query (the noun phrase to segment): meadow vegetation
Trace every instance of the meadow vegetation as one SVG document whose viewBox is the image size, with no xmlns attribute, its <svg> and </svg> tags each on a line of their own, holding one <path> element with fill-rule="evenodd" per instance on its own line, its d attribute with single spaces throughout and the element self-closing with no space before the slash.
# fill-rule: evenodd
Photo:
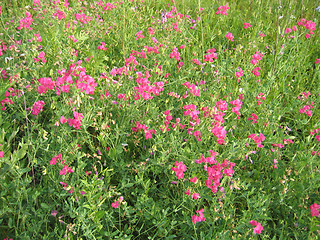
<svg viewBox="0 0 320 240">
<path fill-rule="evenodd" d="M 225 1 L 199 0 L 161 0 L 157 1 L 127 0 L 115 2 L 80 0 L 12 0 L 0 2 L 0 239 L 289 239 L 318 239 L 320 235 L 320 109 L 320 38 L 318 29 L 320 10 L 316 1 L 246 0 Z"/>
</svg>

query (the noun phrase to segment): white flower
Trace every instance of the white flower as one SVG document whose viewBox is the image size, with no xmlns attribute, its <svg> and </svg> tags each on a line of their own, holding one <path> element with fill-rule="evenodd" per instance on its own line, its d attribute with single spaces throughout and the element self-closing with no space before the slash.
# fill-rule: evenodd
<svg viewBox="0 0 320 240">
<path fill-rule="evenodd" d="M 320 12 L 320 3 L 319 5 L 316 9 L 316 11 Z"/>
</svg>

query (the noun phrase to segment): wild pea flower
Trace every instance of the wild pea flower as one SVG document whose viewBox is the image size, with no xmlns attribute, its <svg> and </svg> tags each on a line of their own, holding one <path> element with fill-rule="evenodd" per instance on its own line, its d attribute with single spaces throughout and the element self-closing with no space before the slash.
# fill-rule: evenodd
<svg viewBox="0 0 320 240">
<path fill-rule="evenodd" d="M 223 111 L 228 110 L 227 104 L 228 106 L 227 102 L 220 99 L 220 100 L 216 102 L 216 105 L 220 111 Z"/>
<path fill-rule="evenodd" d="M 258 117 L 256 114 L 252 113 L 251 115 L 252 117 L 247 119 L 250 120 L 248 121 L 252 120 L 251 124 L 256 123 L 257 123 Z"/>
<path fill-rule="evenodd" d="M 265 147 L 261 144 L 265 139 L 265 136 L 261 133 L 260 132 L 259 136 L 255 134 L 251 134 L 247 137 L 253 140 L 257 145 L 257 147 L 261 148 Z"/>
<path fill-rule="evenodd" d="M 101 46 L 100 44 L 97 48 L 99 50 L 103 50 L 104 51 L 108 49 L 105 47 L 105 43 L 103 42 L 101 42 Z"/>
<path fill-rule="evenodd" d="M 80 129 L 81 123 L 82 125 L 82 120 L 84 117 L 82 113 L 79 113 L 75 111 L 73 113 L 74 117 L 73 119 L 69 118 L 68 121 L 69 126 L 71 126 L 75 128 L 76 129 Z"/>
<path fill-rule="evenodd" d="M 111 207 L 116 208 L 118 208 L 119 204 L 119 201 L 115 201 L 114 203 L 111 203 Z"/>
<path fill-rule="evenodd" d="M 154 35 L 155 33 L 155 29 L 154 29 L 150 27 L 148 29 L 150 33 L 150 35 Z"/>
<path fill-rule="evenodd" d="M 180 53 L 179 53 L 177 48 L 173 48 L 172 53 L 170 53 L 170 58 L 175 58 L 178 62 L 181 58 L 180 57 Z"/>
<path fill-rule="evenodd" d="M 219 15 L 219 14 L 224 15 L 228 15 L 227 10 L 230 8 L 226 5 L 222 5 L 224 6 L 219 6 L 217 11 L 216 14 Z"/>
<path fill-rule="evenodd" d="M 20 30 L 24 28 L 26 28 L 30 30 L 32 30 L 31 25 L 33 22 L 32 16 L 31 13 L 27 12 L 25 13 L 26 17 L 19 20 L 19 27 L 16 28 L 19 30 Z"/>
<path fill-rule="evenodd" d="M 256 77 L 260 76 L 260 74 L 259 70 L 261 70 L 259 67 L 255 67 L 252 72 L 255 76 Z"/>
<path fill-rule="evenodd" d="M 138 31 L 136 34 L 136 36 L 135 40 L 138 40 L 140 38 L 144 38 L 146 37 L 142 35 L 142 31 Z"/>
<path fill-rule="evenodd" d="M 312 105 L 305 105 L 299 110 L 299 113 L 303 114 L 304 113 L 309 116 L 311 117 L 312 115 L 312 110 L 311 110 L 313 107 L 314 103 L 312 101 L 311 104 Z"/>
<path fill-rule="evenodd" d="M 261 223 L 256 221 L 257 220 L 252 220 L 248 222 L 253 226 L 255 226 L 255 227 L 253 231 L 254 234 L 261 234 L 261 233 L 264 228 L 265 227 L 262 227 Z"/>
<path fill-rule="evenodd" d="M 256 65 L 258 61 L 262 59 L 263 55 L 263 54 L 259 52 L 255 52 L 255 53 L 252 57 L 251 64 Z"/>
<path fill-rule="evenodd" d="M 309 207 L 311 212 L 311 216 L 315 216 L 320 217 L 319 214 L 320 205 L 319 205 L 315 203 L 313 204 Z"/>
<path fill-rule="evenodd" d="M 61 153 L 56 156 L 54 156 L 50 162 L 50 165 L 55 165 L 57 163 L 57 159 L 60 159 L 62 161 Z"/>
<path fill-rule="evenodd" d="M 196 176 L 192 178 L 190 178 L 190 182 L 195 183 L 197 182 L 197 177 Z"/>
<path fill-rule="evenodd" d="M 230 41 L 234 41 L 233 38 L 235 37 L 231 34 L 233 33 L 227 33 L 226 36 L 226 38 L 230 40 Z"/>
<path fill-rule="evenodd" d="M 235 99 L 237 100 L 230 101 L 230 104 L 234 105 L 235 107 L 232 108 L 232 113 L 233 111 L 236 115 L 240 116 L 240 114 L 239 110 L 240 110 L 243 103 L 242 103 L 240 99 Z"/>
<path fill-rule="evenodd" d="M 278 169 L 278 166 L 276 164 L 279 162 L 275 159 L 273 159 L 273 167 L 274 169 Z"/>
<path fill-rule="evenodd" d="M 4 156 L 4 152 L 2 151 L 0 151 L 0 158 L 3 158 Z"/>
<path fill-rule="evenodd" d="M 43 101 L 37 101 L 39 102 L 35 102 L 33 105 L 32 110 L 32 114 L 34 115 L 38 115 L 40 111 L 43 111 L 43 107 L 45 104 L 45 102 Z"/>
<path fill-rule="evenodd" d="M 240 82 L 241 78 L 244 74 L 244 70 L 243 72 L 242 68 L 239 68 L 239 72 L 236 72 L 235 75 L 238 79 L 238 82 Z"/>
<path fill-rule="evenodd" d="M 176 175 L 178 179 L 182 179 L 184 177 L 184 173 L 187 169 L 185 165 L 184 165 L 182 161 L 181 162 L 177 162 L 176 160 L 175 164 L 176 168 L 172 167 L 172 170 L 176 172 Z"/>
<path fill-rule="evenodd" d="M 260 94 L 256 97 L 257 101 L 257 105 L 261 105 L 263 103 L 259 100 L 265 100 L 266 98 L 264 93 L 258 93 Z"/>
<path fill-rule="evenodd" d="M 199 194 L 200 193 L 193 193 L 191 197 L 195 200 L 199 198 L 201 198 Z"/>
<path fill-rule="evenodd" d="M 205 209 L 202 209 L 198 210 L 195 212 L 199 214 L 199 216 L 193 215 L 192 217 L 192 221 L 195 225 L 198 221 L 199 222 L 207 220 L 205 219 L 203 214 L 204 210 Z"/>
<path fill-rule="evenodd" d="M 60 170 L 60 175 L 67 175 L 65 174 L 70 173 L 74 172 L 71 168 L 66 165 L 65 165 L 61 171 Z"/>
<path fill-rule="evenodd" d="M 253 26 L 249 23 L 244 23 L 244 29 L 246 29 L 251 27 Z"/>
<path fill-rule="evenodd" d="M 315 64 L 319 64 L 320 62 L 320 58 L 318 59 L 316 59 Z"/>
</svg>

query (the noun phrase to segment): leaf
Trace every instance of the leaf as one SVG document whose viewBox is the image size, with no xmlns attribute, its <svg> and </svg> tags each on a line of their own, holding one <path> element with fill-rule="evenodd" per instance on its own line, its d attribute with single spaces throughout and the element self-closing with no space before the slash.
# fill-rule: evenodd
<svg viewBox="0 0 320 240">
<path fill-rule="evenodd" d="M 42 203 L 40 204 L 42 208 L 47 209 L 51 208 L 45 203 Z"/>
<path fill-rule="evenodd" d="M 28 147 L 28 145 L 26 144 L 21 144 L 20 142 L 20 149 L 15 152 L 14 152 L 13 156 L 15 159 L 17 161 L 23 158 L 26 154 Z"/>
<path fill-rule="evenodd" d="M 98 221 L 104 216 L 105 212 L 106 211 L 98 211 L 95 216 L 95 219 Z"/>
</svg>

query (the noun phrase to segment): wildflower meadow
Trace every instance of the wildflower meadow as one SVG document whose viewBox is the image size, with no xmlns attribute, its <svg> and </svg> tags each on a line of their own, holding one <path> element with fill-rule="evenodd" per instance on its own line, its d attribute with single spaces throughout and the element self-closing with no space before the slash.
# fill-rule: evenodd
<svg viewBox="0 0 320 240">
<path fill-rule="evenodd" d="M 67 0 L 8 0 L 0 2 L 0 239 L 12 240 L 37 239 L 233 239 L 320 239 L 320 37 L 318 27 L 320 16 L 319 1 L 252 0 L 125 0 L 121 1 Z"/>
</svg>

